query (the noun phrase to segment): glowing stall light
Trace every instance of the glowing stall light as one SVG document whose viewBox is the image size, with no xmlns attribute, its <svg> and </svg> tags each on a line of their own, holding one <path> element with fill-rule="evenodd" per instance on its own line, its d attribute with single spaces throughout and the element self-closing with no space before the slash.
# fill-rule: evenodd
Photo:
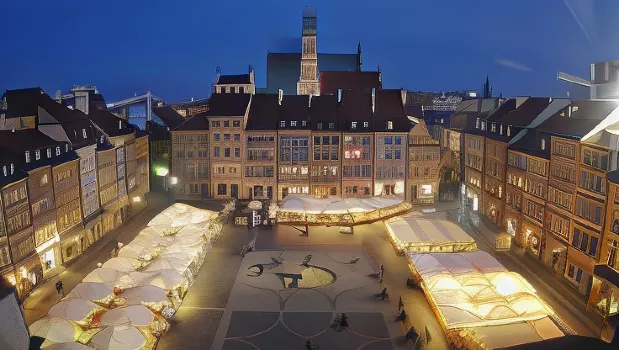
<svg viewBox="0 0 619 350">
<path fill-rule="evenodd" d="M 405 185 L 404 181 L 396 181 L 394 189 L 395 194 L 399 194 L 397 195 L 403 194 L 405 189 Z"/>
<path fill-rule="evenodd" d="M 133 202 L 137 203 L 141 202 L 141 198 L 138 196 L 132 198 Z"/>
<path fill-rule="evenodd" d="M 168 175 L 169 171 L 169 169 L 164 167 L 156 167 L 155 170 L 155 175 L 160 176 L 164 176 L 164 177 Z"/>
<path fill-rule="evenodd" d="M 175 185 L 178 184 L 178 177 L 173 176 L 173 177 L 170 178 L 170 183 L 171 185 Z"/>
</svg>

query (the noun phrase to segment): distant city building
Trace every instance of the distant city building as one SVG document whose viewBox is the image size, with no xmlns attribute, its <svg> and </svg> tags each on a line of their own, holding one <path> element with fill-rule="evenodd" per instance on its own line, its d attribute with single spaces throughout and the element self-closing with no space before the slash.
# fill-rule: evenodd
<svg viewBox="0 0 619 350">
<path fill-rule="evenodd" d="M 289 53 L 267 53 L 267 84 L 266 93 L 277 94 L 280 89 L 287 95 L 303 92 L 310 92 L 319 93 L 318 81 L 320 77 L 319 73 L 329 71 L 355 71 L 360 70 L 360 46 L 357 54 L 334 54 L 318 53 L 316 44 L 317 36 L 317 18 L 316 11 L 312 9 L 305 9 L 303 15 L 302 43 L 301 52 Z M 303 91 L 298 91 L 300 81 L 302 87 Z"/>
<path fill-rule="evenodd" d="M 619 61 L 609 61 L 596 63 L 590 65 L 590 75 L 589 79 L 585 79 L 560 72 L 558 75 L 558 79 L 581 87 L 581 90 L 588 91 L 588 98 L 593 99 L 615 99 L 619 98 Z"/>
<path fill-rule="evenodd" d="M 220 67 L 217 67 L 217 77 L 216 83 L 212 85 L 212 93 L 222 93 L 255 94 L 255 85 L 254 70 L 252 66 L 249 66 L 249 74 L 227 75 L 222 75 Z"/>
<path fill-rule="evenodd" d="M 149 91 L 147 93 L 139 96 L 136 96 L 112 103 L 108 103 L 106 106 L 108 111 L 128 121 L 132 124 L 136 126 L 141 130 L 145 130 L 147 120 L 148 121 L 153 120 L 152 108 L 164 104 L 163 100 L 155 96 Z"/>
<path fill-rule="evenodd" d="M 188 118 L 200 113 L 204 112 L 208 110 L 208 104 L 209 98 L 193 99 L 193 98 L 189 101 L 174 103 L 169 104 L 178 114 L 184 118 Z"/>
</svg>

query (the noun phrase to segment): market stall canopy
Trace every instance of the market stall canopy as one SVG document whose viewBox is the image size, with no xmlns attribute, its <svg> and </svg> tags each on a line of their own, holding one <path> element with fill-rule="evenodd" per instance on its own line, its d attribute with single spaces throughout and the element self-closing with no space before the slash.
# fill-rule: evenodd
<svg viewBox="0 0 619 350">
<path fill-rule="evenodd" d="M 135 259 L 123 257 L 114 257 L 105 262 L 102 267 L 107 269 L 111 269 L 116 270 L 120 272 L 128 272 L 135 271 L 141 268 L 142 264 L 138 259 Z"/>
<path fill-rule="evenodd" d="M 100 302 L 105 303 L 110 302 L 114 295 L 114 291 L 107 284 L 99 282 L 82 282 L 77 285 L 65 298 L 80 298 L 88 300 L 95 302 Z"/>
<path fill-rule="evenodd" d="M 49 344 L 51 345 L 45 347 L 46 350 L 92 350 L 92 347 L 87 346 L 77 342 L 69 342 L 65 343 L 61 343 Z"/>
<path fill-rule="evenodd" d="M 61 317 L 51 316 L 46 316 L 36 321 L 29 327 L 30 335 L 40 337 L 55 343 L 75 342 L 79 337 L 82 331 L 78 325 L 67 319 Z"/>
<path fill-rule="evenodd" d="M 509 324 L 493 326 L 477 327 L 472 329 L 479 343 L 485 344 L 489 349 L 498 349 L 523 344 L 541 341 L 564 336 L 563 331 L 562 333 L 548 316 L 540 319 L 527 322 L 521 322 Z"/>
<path fill-rule="evenodd" d="M 68 299 L 64 299 L 50 308 L 48 315 L 50 316 L 61 317 L 69 320 L 81 325 L 88 325 L 95 314 L 104 310 L 104 309 L 88 300 L 79 298 L 72 298 Z"/>
<path fill-rule="evenodd" d="M 408 257 L 414 275 L 421 280 L 426 294 L 445 329 L 464 328 L 508 324 L 537 320 L 555 314 L 539 297 L 531 285 L 521 276 L 514 272 L 509 272 L 495 259 L 486 252 L 477 251 L 460 253 L 432 253 L 426 254 L 410 253 Z"/>
<path fill-rule="evenodd" d="M 135 327 L 128 325 L 120 325 L 116 326 L 111 326 L 105 328 L 93 336 L 91 343 L 96 349 L 103 350 L 113 349 L 116 350 L 138 350 L 143 348 L 147 343 L 147 341 L 143 334 Z"/>
<path fill-rule="evenodd" d="M 464 232 L 458 225 L 446 220 L 430 219 L 419 216 L 408 215 L 401 217 L 395 217 L 386 221 L 385 223 L 390 240 L 398 252 L 420 253 L 435 252 L 455 252 L 476 251 L 477 247 L 474 239 Z"/>
<path fill-rule="evenodd" d="M 124 273 L 118 271 L 114 269 L 106 268 L 97 268 L 89 273 L 82 281 L 83 282 L 106 283 L 109 287 L 110 285 L 113 287 L 115 283 Z"/>
<path fill-rule="evenodd" d="M 143 326 L 150 326 L 155 321 L 155 315 L 145 305 L 131 305 L 129 306 L 121 307 L 110 310 L 102 315 L 100 323 L 103 326 L 112 326 L 126 324 L 138 327 Z"/>
<path fill-rule="evenodd" d="M 163 211 L 150 221 L 148 226 L 170 226 L 175 227 L 193 224 L 203 223 L 213 216 L 217 214 L 216 212 L 200 209 L 181 203 L 176 203 Z"/>
<path fill-rule="evenodd" d="M 277 213 L 277 219 L 278 223 L 297 225 L 301 224 L 318 225 L 354 225 L 368 223 L 388 218 L 409 211 L 412 207 L 410 204 L 399 199 L 388 197 L 354 198 L 341 198 L 337 197 L 319 198 L 295 195 L 286 197 L 282 201 Z"/>
<path fill-rule="evenodd" d="M 163 289 L 153 286 L 147 285 L 149 286 L 141 286 L 128 289 L 124 291 L 121 295 L 122 298 L 126 300 L 126 305 L 139 305 L 143 303 L 165 303 L 169 302 L 166 291 Z"/>
</svg>

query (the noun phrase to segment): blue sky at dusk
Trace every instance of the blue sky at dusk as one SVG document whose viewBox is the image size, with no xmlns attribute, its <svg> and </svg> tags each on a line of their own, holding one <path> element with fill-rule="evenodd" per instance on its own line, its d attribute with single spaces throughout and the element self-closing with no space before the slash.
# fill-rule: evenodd
<svg viewBox="0 0 619 350">
<path fill-rule="evenodd" d="M 118 0 L 92 1 L 2 0 L 0 4 L 2 26 L 0 62 L 0 90 L 39 86 L 50 94 L 59 89 L 66 91 L 74 84 L 95 84 L 109 102 L 150 91 L 169 102 L 208 96 L 219 65 L 224 75 L 246 73 L 251 63 L 255 68 L 258 88 L 266 86 L 266 52 L 300 52 L 301 14 L 306 4 L 318 10 L 318 51 L 324 53 L 355 53 L 358 40 L 362 42 L 364 70 L 372 70 L 381 67 L 384 87 L 420 90 L 480 89 L 488 73 L 496 95 L 502 91 L 504 95 L 565 96 L 566 85 L 555 79 L 558 70 L 588 78 L 590 62 L 619 59 L 619 44 L 613 34 L 619 30 L 619 0 L 526 0 L 512 1 L 478 0 L 467 1 L 455 0 L 384 0 L 380 1 L 326 0 L 285 1 L 281 0 L 227 1 L 201 0 Z"/>
</svg>

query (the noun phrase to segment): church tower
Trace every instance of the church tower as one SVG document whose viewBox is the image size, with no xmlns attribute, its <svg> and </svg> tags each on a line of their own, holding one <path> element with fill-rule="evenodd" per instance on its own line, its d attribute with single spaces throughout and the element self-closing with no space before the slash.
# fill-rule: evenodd
<svg viewBox="0 0 619 350">
<path fill-rule="evenodd" d="M 317 15 L 315 10 L 310 8 L 305 8 L 303 13 L 301 67 L 299 80 L 297 84 L 297 95 L 320 95 L 318 78 L 317 55 L 316 35 L 317 33 Z"/>
</svg>

